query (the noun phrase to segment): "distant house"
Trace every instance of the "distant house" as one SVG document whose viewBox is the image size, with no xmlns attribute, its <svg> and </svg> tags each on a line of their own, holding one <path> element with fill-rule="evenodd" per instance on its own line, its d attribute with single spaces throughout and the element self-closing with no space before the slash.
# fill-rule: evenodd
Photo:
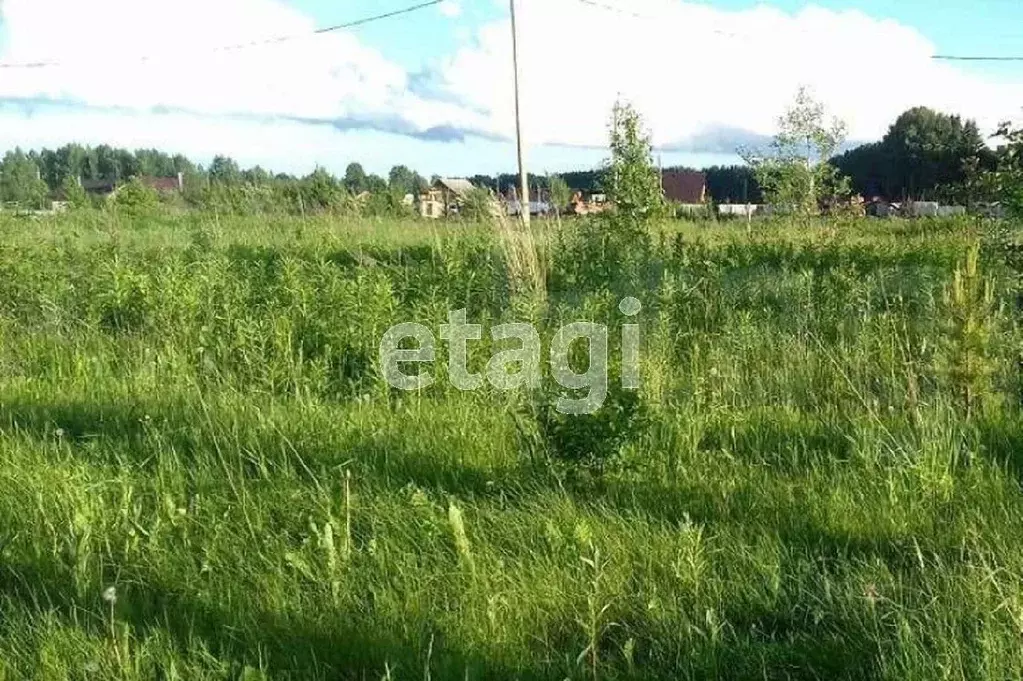
<svg viewBox="0 0 1023 681">
<path fill-rule="evenodd" d="M 144 185 L 162 194 L 169 194 L 184 191 L 184 177 L 183 173 L 178 173 L 176 177 L 161 177 L 139 176 L 139 181 Z"/>
<path fill-rule="evenodd" d="M 705 174 L 701 172 L 682 170 L 664 170 L 662 174 L 662 183 L 665 199 L 685 205 L 702 204 L 706 202 L 707 188 L 707 179 Z"/>
<path fill-rule="evenodd" d="M 184 189 L 184 177 L 181 172 L 175 177 L 137 176 L 138 181 L 145 186 L 161 194 L 181 193 Z M 115 195 L 124 183 L 113 180 L 103 179 L 91 180 L 79 179 L 80 186 L 90 195 L 105 198 Z"/>
<path fill-rule="evenodd" d="M 458 213 L 467 196 L 475 187 L 466 179 L 438 178 L 432 186 L 420 195 L 419 210 L 422 217 L 434 219 Z"/>
</svg>

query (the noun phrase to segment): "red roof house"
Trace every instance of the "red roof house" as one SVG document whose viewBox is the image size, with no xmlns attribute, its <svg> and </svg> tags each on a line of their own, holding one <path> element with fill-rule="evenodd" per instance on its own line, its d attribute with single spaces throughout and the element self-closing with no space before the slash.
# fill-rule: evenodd
<svg viewBox="0 0 1023 681">
<path fill-rule="evenodd" d="M 139 181 L 146 186 L 161 193 L 171 193 L 183 191 L 184 187 L 183 174 L 179 173 L 176 177 L 162 177 L 140 176 Z"/>
<path fill-rule="evenodd" d="M 663 170 L 662 175 L 662 183 L 664 195 L 667 200 L 683 204 L 703 204 L 706 199 L 706 175 L 701 172 L 682 170 Z"/>
</svg>

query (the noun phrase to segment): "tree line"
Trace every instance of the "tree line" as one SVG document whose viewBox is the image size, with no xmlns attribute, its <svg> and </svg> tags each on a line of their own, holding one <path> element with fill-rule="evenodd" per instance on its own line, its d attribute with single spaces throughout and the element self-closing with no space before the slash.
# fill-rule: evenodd
<svg viewBox="0 0 1023 681">
<path fill-rule="evenodd" d="M 976 195 L 979 176 L 995 171 L 1004 152 L 989 148 L 976 123 L 953 114 L 946 114 L 924 107 L 916 107 L 900 114 L 880 141 L 865 144 L 839 154 L 827 148 L 829 167 L 849 179 L 851 190 L 867 199 L 878 197 L 891 201 L 910 199 L 965 202 L 982 199 Z M 764 203 L 765 195 L 760 176 L 751 163 L 704 168 L 709 199 L 717 204 Z M 600 169 L 561 173 L 560 177 L 574 190 L 590 193 L 605 191 Z M 497 176 L 480 175 L 470 178 L 475 184 L 496 190 L 513 188 L 519 180 L 515 174 L 504 174 Z M 531 178 L 531 184 L 540 189 L 545 188 L 546 177 Z M 672 167 L 667 170 L 695 170 L 687 167 Z"/>
<path fill-rule="evenodd" d="M 75 187 L 83 182 L 121 184 L 142 176 L 183 177 L 185 202 L 226 212 L 302 212 L 306 210 L 351 210 L 368 206 L 374 211 L 401 212 L 405 196 L 421 192 L 432 181 L 403 165 L 393 167 L 386 178 L 365 171 L 359 163 L 350 163 L 342 177 L 336 177 L 320 167 L 303 177 L 269 171 L 259 166 L 243 169 L 232 157 L 216 156 L 206 168 L 179 154 L 168 154 L 155 149 L 130 150 L 103 145 L 93 147 L 70 143 L 55 150 L 8 151 L 0 162 L 0 200 L 30 207 L 42 207 L 50 197 L 85 201 Z M 847 178 L 852 191 L 868 198 L 935 200 L 966 202 L 991 198 L 998 168 L 1011 164 L 1012 140 L 1004 135 L 1012 130 L 1007 126 L 1000 131 L 1007 144 L 996 150 L 989 148 L 974 121 L 917 106 L 899 116 L 881 140 L 834 155 L 829 152 L 827 167 Z M 708 195 L 714 203 L 761 203 L 765 201 L 764 175 L 752 164 L 740 165 L 705 167 Z M 565 189 L 591 194 L 605 191 L 600 170 L 581 170 L 553 176 L 530 176 L 532 191 L 561 199 Z M 473 184 L 503 195 L 515 194 L 519 176 L 508 173 L 495 176 L 478 175 L 468 178 Z"/>
<path fill-rule="evenodd" d="M 867 199 L 878 197 L 891 201 L 910 199 L 943 201 L 964 203 L 985 198 L 978 194 L 981 176 L 995 171 L 1006 151 L 989 148 L 976 123 L 957 115 L 941 113 L 925 107 L 916 107 L 900 114 L 880 141 L 862 145 L 839 154 L 829 147 L 820 150 L 827 154 L 828 166 L 822 169 L 848 178 L 851 190 Z M 706 176 L 708 197 L 716 204 L 764 203 L 765 188 L 753 164 L 718 166 L 701 169 Z M 600 169 L 561 173 L 560 177 L 574 190 L 590 193 L 605 191 Z M 481 175 L 470 178 L 475 184 L 495 189 L 513 188 L 519 180 L 515 174 L 503 174 L 496 177 Z M 531 185 L 541 189 L 545 188 L 546 177 L 531 178 Z M 672 167 L 667 170 L 695 170 L 687 167 Z"/>
<path fill-rule="evenodd" d="M 267 210 L 274 201 L 297 212 L 302 209 L 300 196 L 307 195 L 309 208 L 338 206 L 365 193 L 401 198 L 408 194 L 417 195 L 438 177 L 427 178 L 403 165 L 393 167 L 386 178 L 365 171 L 360 163 L 349 163 L 343 176 L 338 179 L 320 167 L 304 177 L 270 171 L 259 166 L 244 169 L 231 157 L 216 156 L 206 168 L 179 154 L 171 155 L 155 149 L 129 150 L 102 145 L 97 147 L 69 144 L 55 150 L 25 151 L 18 149 L 7 152 L 0 163 L 0 200 L 35 208 L 42 207 L 48 198 L 66 198 L 79 193 L 72 187 L 82 181 L 86 186 L 97 183 L 122 184 L 139 177 L 183 177 L 185 198 L 194 205 L 207 204 L 225 211 Z M 735 165 L 706 168 L 708 195 L 717 203 L 763 202 L 763 195 L 756 178 L 749 167 Z M 533 175 L 529 179 L 532 192 L 550 196 L 553 182 L 556 196 L 562 183 L 571 190 L 588 194 L 604 192 L 601 170 L 581 170 L 553 176 Z M 516 195 L 519 179 L 518 174 L 507 173 L 494 176 L 480 174 L 466 178 L 475 185 L 501 195 Z M 670 170 L 692 170 L 680 167 Z"/>
<path fill-rule="evenodd" d="M 279 212 L 299 213 L 308 210 L 367 210 L 371 212 L 407 212 L 406 195 L 419 193 L 429 182 L 419 174 L 403 165 L 394 166 L 386 178 L 366 172 L 360 163 L 350 163 L 343 177 L 337 178 L 320 167 L 304 177 L 272 172 L 259 166 L 244 169 L 231 157 L 216 156 L 207 168 L 179 154 L 171 155 L 155 149 L 130 150 L 103 145 L 94 147 L 70 143 L 60 148 L 25 151 L 19 148 L 7 152 L 0 162 L 0 201 L 15 203 L 26 208 L 43 208 L 49 199 L 61 199 L 73 204 L 94 203 L 86 190 L 101 185 L 130 185 L 123 202 L 134 204 L 154 204 L 161 198 L 138 181 L 143 177 L 183 178 L 183 190 L 179 199 L 189 205 L 230 213 Z"/>
</svg>

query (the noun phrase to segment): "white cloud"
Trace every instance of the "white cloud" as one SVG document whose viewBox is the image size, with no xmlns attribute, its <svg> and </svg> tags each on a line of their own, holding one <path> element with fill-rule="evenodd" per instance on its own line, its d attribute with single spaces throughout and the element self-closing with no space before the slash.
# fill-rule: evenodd
<svg viewBox="0 0 1023 681">
<path fill-rule="evenodd" d="M 89 105 L 123 107 L 144 110 L 156 107 L 177 108 L 208 114 L 240 113 L 323 119 L 398 120 L 411 132 L 421 132 L 436 126 L 479 127 L 479 121 L 458 107 L 416 97 L 408 92 L 408 73 L 350 33 L 340 32 L 308 37 L 315 27 L 311 19 L 276 0 L 178 0 L 174 3 L 152 3 L 135 0 L 103 0 L 101 12 L 94 4 L 67 0 L 7 0 L 0 8 L 8 38 L 2 60 L 15 63 L 57 60 L 61 66 L 43 69 L 8 69 L 0 81 L 0 97 L 39 97 L 80 101 Z M 301 35 L 301 39 L 238 50 L 219 50 L 222 46 L 257 42 L 279 36 Z"/>
<path fill-rule="evenodd" d="M 514 131 L 510 28 L 507 19 L 476 27 L 469 39 L 452 40 L 449 55 L 435 62 L 427 78 L 414 80 L 404 68 L 361 41 L 355 33 L 341 32 L 242 50 L 216 51 L 214 47 L 312 31 L 313 20 L 280 0 L 179 0 L 172 4 L 123 0 L 0 0 L 5 42 L 0 59 L 6 63 L 59 59 L 60 68 L 3 70 L 0 100 L 41 99 L 82 102 L 88 111 L 31 117 L 6 108 L 0 118 L 0 145 L 36 146 L 35 139 L 51 145 L 71 140 L 163 147 L 207 158 L 214 153 L 293 162 L 298 169 L 325 162 L 324 154 L 351 152 L 357 134 L 339 132 L 328 125 L 301 125 L 300 120 L 337 121 L 339 128 L 389 130 L 404 136 L 441 137 L 467 130 L 510 138 Z M 734 12 L 680 0 L 598 0 L 625 9 L 615 13 L 573 0 L 519 0 L 525 129 L 529 143 L 602 147 L 608 114 L 618 93 L 632 100 L 644 114 L 659 144 L 726 152 L 736 133 L 771 134 L 775 120 L 801 85 L 810 85 L 831 110 L 849 122 L 853 139 L 878 138 L 898 113 L 918 104 L 975 117 L 988 129 L 1023 106 L 1023 83 L 994 82 L 929 59 L 935 47 L 914 29 L 855 11 L 832 11 L 811 6 L 793 15 L 765 6 Z M 512 165 L 511 158 L 479 158 L 477 168 L 492 171 Z M 395 164 L 406 162 L 407 144 L 391 137 Z M 447 16 L 459 16 L 462 2 L 449 0 L 439 7 Z M 412 16 L 394 22 L 413 36 L 419 20 Z M 152 110 L 170 110 L 175 115 L 154 115 Z"/>
<path fill-rule="evenodd" d="M 935 47 L 915 30 L 888 20 L 877 20 L 859 11 L 833 11 L 811 6 L 793 15 L 764 5 L 744 11 L 728 11 L 678 0 L 603 0 L 600 4 L 622 7 L 622 13 L 586 5 L 574 0 L 519 0 L 525 129 L 531 143 L 602 144 L 608 114 L 618 93 L 635 103 L 644 114 L 659 144 L 678 143 L 717 129 L 732 129 L 770 135 L 777 119 L 801 85 L 809 85 L 831 110 L 849 123 L 852 139 L 877 139 L 900 112 L 922 104 L 976 118 L 988 129 L 1023 106 L 1023 83 L 994 83 L 930 59 Z M 461 48 L 440 66 L 440 78 L 446 90 L 488 114 L 493 129 L 508 135 L 513 130 L 510 23 L 502 21 L 480 28 L 475 43 Z"/>
<path fill-rule="evenodd" d="M 460 16 L 462 12 L 462 8 L 461 3 L 457 0 L 444 0 L 439 6 L 440 11 L 445 17 L 452 18 L 456 18 Z"/>
<path fill-rule="evenodd" d="M 318 165 L 341 175 L 350 161 L 362 161 L 369 171 L 385 174 L 392 165 L 404 163 L 425 173 L 434 172 L 427 162 L 454 145 L 438 142 L 431 143 L 374 132 L 343 132 L 326 125 L 310 125 L 278 119 L 261 120 L 176 113 L 142 113 L 79 109 L 41 105 L 29 117 L 10 106 L 0 107 L 0 149 L 56 147 L 73 139 L 81 143 L 95 145 L 110 143 L 130 148 L 156 148 L 171 153 L 180 153 L 199 162 L 208 162 L 215 154 L 230 154 L 246 167 L 259 164 L 274 171 L 305 174 Z"/>
</svg>

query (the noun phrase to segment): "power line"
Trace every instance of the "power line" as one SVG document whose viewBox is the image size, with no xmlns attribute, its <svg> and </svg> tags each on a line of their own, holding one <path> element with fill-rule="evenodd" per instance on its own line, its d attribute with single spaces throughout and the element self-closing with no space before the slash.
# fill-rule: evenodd
<svg viewBox="0 0 1023 681">
<path fill-rule="evenodd" d="M 331 26 L 315 29 L 307 33 L 283 35 L 242 43 L 212 47 L 205 50 L 212 53 L 227 52 L 283 43 L 352 28 L 408 14 L 442 4 L 446 0 L 431 0 L 385 13 L 370 16 Z M 931 60 L 944 61 L 985 62 L 1023 62 L 1023 56 L 996 56 L 942 55 L 931 56 Z M 0 62 L 0 69 L 37 69 L 63 66 L 67 62 L 59 60 L 42 60 L 34 62 Z M 621 7 L 595 0 L 577 0 L 583 4 L 595 8 L 641 19 L 656 19 L 654 17 L 625 9 Z M 727 37 L 738 38 L 737 34 L 711 28 L 710 32 Z M 134 58 L 135 61 L 146 62 L 161 58 L 147 55 Z"/>
<path fill-rule="evenodd" d="M 212 47 L 204 50 L 213 53 L 234 51 L 275 44 L 283 43 L 361 26 L 371 23 L 411 13 L 441 4 L 446 0 L 431 0 L 385 13 L 374 15 L 331 26 L 315 29 L 309 32 L 298 34 L 283 35 L 242 43 Z M 5 63 L 0 61 L 0 69 L 37 69 L 64 66 L 66 62 L 59 60 L 45 60 L 35 62 Z M 134 58 L 135 61 L 146 62 L 156 59 L 163 58 L 149 55 L 144 55 Z"/>
<path fill-rule="evenodd" d="M 314 31 L 316 35 L 359 26 L 373 22 L 415 12 L 436 5 L 442 4 L 445 0 L 432 0 L 386 13 L 356 20 L 330 27 L 318 29 Z"/>
<path fill-rule="evenodd" d="M 1023 62 L 1023 56 L 971 56 L 949 55 L 933 55 L 932 60 L 955 61 L 977 61 L 1000 62 Z"/>
</svg>

